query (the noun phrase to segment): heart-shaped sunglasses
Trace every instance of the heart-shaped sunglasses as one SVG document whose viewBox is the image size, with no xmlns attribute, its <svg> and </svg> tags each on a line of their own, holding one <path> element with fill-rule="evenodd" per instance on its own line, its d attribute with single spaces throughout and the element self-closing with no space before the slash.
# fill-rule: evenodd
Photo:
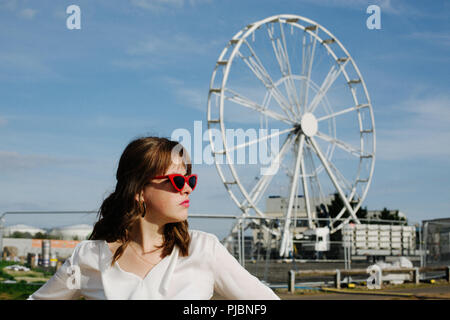
<svg viewBox="0 0 450 320">
<path fill-rule="evenodd" d="M 178 191 L 182 191 L 186 183 L 189 185 L 192 190 L 194 190 L 196 186 L 197 182 L 197 174 L 192 174 L 188 176 L 186 176 L 179 174 L 168 174 L 170 175 L 160 176 L 153 177 L 156 179 L 169 179 L 174 188 Z"/>
</svg>

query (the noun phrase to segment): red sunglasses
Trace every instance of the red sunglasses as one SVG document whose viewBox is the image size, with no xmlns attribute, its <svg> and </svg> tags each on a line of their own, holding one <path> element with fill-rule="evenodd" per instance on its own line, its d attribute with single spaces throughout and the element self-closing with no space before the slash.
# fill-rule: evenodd
<svg viewBox="0 0 450 320">
<path fill-rule="evenodd" d="M 168 174 L 170 175 L 160 176 L 153 177 L 156 179 L 165 179 L 165 178 L 169 179 L 173 186 L 178 192 L 182 191 L 186 183 L 189 185 L 192 190 L 194 190 L 196 186 L 197 182 L 197 174 L 192 174 L 188 176 L 186 176 L 179 174 Z"/>
</svg>

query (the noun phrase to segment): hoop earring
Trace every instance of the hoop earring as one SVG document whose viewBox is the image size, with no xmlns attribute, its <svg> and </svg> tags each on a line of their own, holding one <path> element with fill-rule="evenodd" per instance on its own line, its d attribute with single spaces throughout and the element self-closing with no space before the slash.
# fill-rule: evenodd
<svg viewBox="0 0 450 320">
<path fill-rule="evenodd" d="M 145 201 L 142 202 L 143 206 L 143 210 L 144 208 L 143 212 L 142 217 L 145 217 L 146 213 L 146 206 Z"/>
</svg>

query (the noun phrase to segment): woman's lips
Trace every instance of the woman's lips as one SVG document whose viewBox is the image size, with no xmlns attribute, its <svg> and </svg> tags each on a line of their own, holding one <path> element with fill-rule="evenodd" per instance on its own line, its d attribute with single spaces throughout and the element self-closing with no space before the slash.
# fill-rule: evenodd
<svg viewBox="0 0 450 320">
<path fill-rule="evenodd" d="M 189 200 L 186 200 L 181 203 L 180 204 L 180 205 L 185 207 L 189 207 Z"/>
</svg>

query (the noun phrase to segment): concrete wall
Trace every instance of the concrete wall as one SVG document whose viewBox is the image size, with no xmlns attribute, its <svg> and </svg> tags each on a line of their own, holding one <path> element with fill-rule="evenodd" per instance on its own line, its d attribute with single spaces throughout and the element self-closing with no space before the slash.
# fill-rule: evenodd
<svg viewBox="0 0 450 320">
<path fill-rule="evenodd" d="M 28 253 L 38 254 L 42 254 L 42 249 L 40 244 L 40 240 L 34 239 L 5 238 L 3 238 L 3 247 L 10 246 L 18 248 L 18 256 L 24 256 L 26 257 Z M 78 241 L 62 242 L 62 240 L 50 240 L 54 244 L 51 248 L 51 253 L 56 253 L 56 256 L 62 258 L 66 258 L 72 254 L 74 247 Z M 65 244 L 67 244 L 66 247 L 60 247 Z M 0 249 L 3 251 L 3 248 Z"/>
</svg>

